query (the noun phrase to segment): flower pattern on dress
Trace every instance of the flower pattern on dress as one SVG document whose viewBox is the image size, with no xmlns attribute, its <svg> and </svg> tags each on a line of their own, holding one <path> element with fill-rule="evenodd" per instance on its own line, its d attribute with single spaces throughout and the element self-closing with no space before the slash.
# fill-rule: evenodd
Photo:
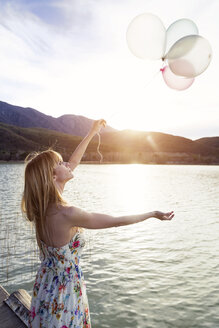
<svg viewBox="0 0 219 328">
<path fill-rule="evenodd" d="M 86 292 L 86 287 L 82 270 L 80 266 L 80 259 L 83 248 L 85 245 L 85 238 L 83 233 L 77 232 L 69 243 L 63 247 L 55 248 L 48 246 L 42 242 L 40 253 L 41 264 L 37 273 L 33 289 L 33 293 L 29 318 L 29 328 L 91 328 L 89 308 Z"/>
</svg>

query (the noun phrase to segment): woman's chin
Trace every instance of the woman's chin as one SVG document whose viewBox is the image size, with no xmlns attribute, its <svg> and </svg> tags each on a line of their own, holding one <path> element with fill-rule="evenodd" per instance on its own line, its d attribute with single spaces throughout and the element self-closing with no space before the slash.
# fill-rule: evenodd
<svg viewBox="0 0 219 328">
<path fill-rule="evenodd" d="M 65 179 L 65 183 L 73 179 L 74 177 L 74 175 L 73 174 L 69 174 L 69 176 Z"/>
</svg>

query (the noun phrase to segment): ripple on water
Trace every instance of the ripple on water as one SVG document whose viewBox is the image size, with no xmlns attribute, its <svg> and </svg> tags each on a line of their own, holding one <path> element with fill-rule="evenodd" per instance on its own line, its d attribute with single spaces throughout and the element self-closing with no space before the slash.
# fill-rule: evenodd
<svg viewBox="0 0 219 328">
<path fill-rule="evenodd" d="M 64 195 L 69 202 L 90 211 L 116 215 L 125 215 L 158 209 L 166 211 L 174 208 L 176 215 L 172 222 L 162 222 L 151 219 L 135 225 L 108 229 L 87 231 L 87 245 L 81 260 L 81 264 L 85 277 L 93 327 L 102 328 L 173 328 L 219 328 L 218 310 L 219 306 L 219 263 L 218 259 L 219 247 L 218 231 L 219 219 L 218 197 L 219 191 L 219 167 L 195 166 L 113 165 L 83 165 L 78 168 L 76 179 L 69 183 Z M 23 165 L 0 164 L 0 253 L 1 257 L 0 268 L 0 282 L 11 292 L 19 288 L 24 288 L 31 293 L 39 260 L 33 232 L 28 224 L 21 218 L 20 203 L 23 185 Z"/>
</svg>

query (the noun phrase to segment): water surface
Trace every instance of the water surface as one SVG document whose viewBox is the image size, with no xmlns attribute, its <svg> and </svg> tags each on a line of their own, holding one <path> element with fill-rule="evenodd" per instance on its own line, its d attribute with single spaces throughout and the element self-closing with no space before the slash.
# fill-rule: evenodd
<svg viewBox="0 0 219 328">
<path fill-rule="evenodd" d="M 148 212 L 156 209 L 165 211 L 174 210 L 176 215 L 172 222 L 161 222 L 155 219 L 150 219 L 138 224 L 115 228 L 96 230 L 86 230 L 87 244 L 81 263 L 85 277 L 90 307 L 92 326 L 96 328 L 103 327 L 110 328 L 114 327 L 165 328 L 175 327 L 190 328 L 214 328 L 219 327 L 219 210 L 218 202 L 219 188 L 219 166 L 147 165 L 80 165 L 75 171 L 75 178 L 67 184 L 64 196 L 72 204 L 93 212 L 101 212 L 115 216 Z M 0 164 L 0 283 L 10 292 L 22 287 L 31 293 L 38 264 L 38 256 L 33 233 L 29 225 L 21 216 L 20 203 L 23 186 L 24 164 Z"/>
</svg>

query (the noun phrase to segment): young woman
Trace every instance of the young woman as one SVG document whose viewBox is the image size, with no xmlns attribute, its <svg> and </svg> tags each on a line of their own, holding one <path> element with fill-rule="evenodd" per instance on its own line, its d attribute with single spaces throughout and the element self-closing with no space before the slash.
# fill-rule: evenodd
<svg viewBox="0 0 219 328">
<path fill-rule="evenodd" d="M 37 273 L 33 291 L 30 316 L 29 321 L 29 327 L 40 328 L 90 328 L 91 324 L 87 297 L 83 274 L 79 263 L 81 254 L 85 244 L 85 240 L 82 228 L 93 229 L 100 229 L 120 226 L 132 224 L 140 222 L 152 217 L 162 220 L 170 220 L 175 216 L 173 212 L 164 213 L 157 211 L 142 214 L 126 216 L 113 216 L 97 213 L 90 213 L 69 204 L 62 197 L 62 195 L 66 182 L 73 178 L 73 171 L 80 162 L 83 155 L 89 143 L 94 136 L 107 123 L 103 120 L 96 120 L 89 133 L 82 141 L 73 153 L 68 162 L 63 162 L 61 155 L 53 150 L 48 150 L 30 155 L 26 158 L 25 177 L 25 182 L 22 200 L 22 210 L 25 214 L 28 220 L 34 223 L 36 231 L 36 237 L 40 252 L 41 264 Z"/>
</svg>

